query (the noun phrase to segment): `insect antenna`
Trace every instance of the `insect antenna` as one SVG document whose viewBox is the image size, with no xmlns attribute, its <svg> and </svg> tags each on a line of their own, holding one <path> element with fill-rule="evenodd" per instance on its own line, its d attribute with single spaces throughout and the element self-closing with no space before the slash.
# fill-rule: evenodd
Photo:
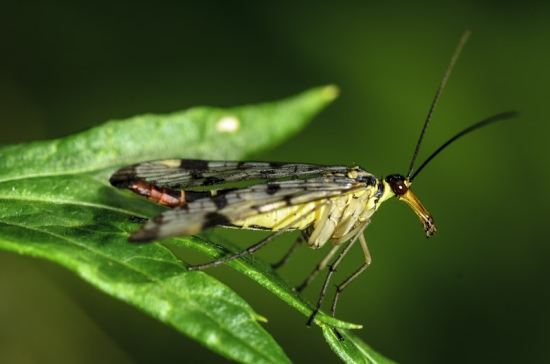
<svg viewBox="0 0 550 364">
<path fill-rule="evenodd" d="M 427 158 L 416 171 L 409 179 L 411 183 L 415 178 L 426 165 L 437 155 L 444 149 L 452 143 L 461 137 L 473 131 L 482 127 L 498 121 L 514 118 L 520 114 L 516 111 L 510 111 L 494 115 L 471 126 L 460 132 L 451 138 L 440 147 Z"/>
<path fill-rule="evenodd" d="M 426 120 L 424 124 L 412 158 L 408 173 L 407 174 L 407 180 L 411 176 L 416 160 L 421 145 L 430 121 L 434 110 L 439 98 L 442 91 L 445 86 L 448 79 L 456 61 L 464 45 L 468 39 L 472 31 L 466 30 L 462 36 L 457 46 L 438 89 L 430 107 Z"/>
</svg>

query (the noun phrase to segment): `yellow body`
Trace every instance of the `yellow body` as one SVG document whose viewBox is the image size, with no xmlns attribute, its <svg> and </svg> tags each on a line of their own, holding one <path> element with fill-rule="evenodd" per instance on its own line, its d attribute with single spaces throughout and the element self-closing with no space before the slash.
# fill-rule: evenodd
<svg viewBox="0 0 550 364">
<path fill-rule="evenodd" d="M 308 245 L 313 248 L 321 248 L 328 240 L 334 245 L 343 244 L 358 233 L 368 222 L 370 218 L 382 202 L 395 195 L 384 180 L 383 183 L 377 180 L 375 186 L 365 184 L 351 193 L 298 205 L 290 206 L 254 216 L 241 220 L 233 221 L 231 225 L 242 229 L 295 230 L 304 230 L 308 239 Z M 351 170 L 348 177 L 357 179 L 357 170 Z M 383 194 L 377 194 L 380 182 L 384 184 Z"/>
</svg>

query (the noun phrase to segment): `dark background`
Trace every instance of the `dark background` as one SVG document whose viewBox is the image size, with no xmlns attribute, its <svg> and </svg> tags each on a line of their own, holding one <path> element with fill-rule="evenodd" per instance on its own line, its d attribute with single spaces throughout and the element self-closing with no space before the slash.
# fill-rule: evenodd
<svg viewBox="0 0 550 364">
<path fill-rule="evenodd" d="M 416 217 L 407 206 L 392 200 L 383 205 L 366 234 L 374 262 L 367 272 L 341 295 L 337 317 L 365 325 L 357 334 L 378 351 L 397 361 L 411 363 L 507 362 L 538 363 L 549 361 L 550 323 L 548 219 L 549 125 L 550 3 L 530 1 L 519 3 L 480 1 L 450 2 L 302 2 L 288 1 L 266 2 L 149 2 L 103 1 L 81 2 L 4 2 L 0 7 L 0 144 L 61 137 L 116 118 L 124 118 L 143 113 L 166 113 L 199 105 L 230 106 L 280 99 L 314 86 L 335 83 L 341 88 L 342 96 L 300 134 L 274 150 L 252 159 L 359 165 L 379 176 L 406 172 L 423 121 L 458 39 L 466 28 L 474 30 L 436 110 L 420 159 L 462 128 L 500 111 L 521 110 L 521 118 L 497 124 L 467 137 L 436 159 L 415 181 L 415 192 L 434 217 L 439 234 L 427 241 Z M 223 360 L 182 335 L 87 285 L 68 271 L 44 261 L 0 251 L 0 360 L 4 363 L 106 363 Z M 319 328 L 306 329 L 306 318 L 249 279 L 223 267 L 213 272 L 244 296 L 270 322 L 265 324 L 293 361 L 338 362 L 323 340 Z M 281 274 L 297 285 L 324 253 L 303 249 Z M 338 275 L 338 281 L 362 262 L 361 252 L 356 251 Z M 264 260 L 275 261 L 286 247 L 284 242 L 259 253 Z M 231 232 L 233 240 L 258 239 L 253 235 Z M 314 301 L 319 284 L 305 292 Z"/>
</svg>

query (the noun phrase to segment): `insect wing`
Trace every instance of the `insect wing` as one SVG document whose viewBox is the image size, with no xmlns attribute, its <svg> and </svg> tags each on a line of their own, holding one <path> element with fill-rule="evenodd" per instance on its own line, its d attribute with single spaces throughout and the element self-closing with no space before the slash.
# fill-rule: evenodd
<svg viewBox="0 0 550 364">
<path fill-rule="evenodd" d="M 351 168 L 347 166 L 329 166 L 272 162 L 244 162 L 210 161 L 183 159 L 170 159 L 144 162 L 123 168 L 114 173 L 110 180 L 111 184 L 122 189 L 132 182 L 145 182 L 161 188 L 183 188 L 207 186 L 239 181 L 268 179 L 273 180 L 284 178 L 297 178 L 331 173 L 345 175 Z"/>
<path fill-rule="evenodd" d="M 328 176 L 301 180 L 296 180 L 259 184 L 240 189 L 236 189 L 223 194 L 201 199 L 171 210 L 166 211 L 149 221 L 140 229 L 131 235 L 130 240 L 134 242 L 147 242 L 152 240 L 185 235 L 195 234 L 203 230 L 219 225 L 228 225 L 232 222 L 271 212 L 291 206 L 298 206 L 317 201 L 347 195 L 365 187 L 364 183 L 345 177 Z"/>
</svg>

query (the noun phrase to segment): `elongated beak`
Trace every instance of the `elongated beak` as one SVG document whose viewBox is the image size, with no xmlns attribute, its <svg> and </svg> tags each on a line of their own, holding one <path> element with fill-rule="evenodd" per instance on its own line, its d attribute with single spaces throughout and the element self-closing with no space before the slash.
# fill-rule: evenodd
<svg viewBox="0 0 550 364">
<path fill-rule="evenodd" d="M 400 195 L 396 195 L 397 198 L 407 203 L 413 210 L 417 215 L 423 225 L 427 238 L 435 234 L 437 230 L 436 230 L 432 216 L 430 214 L 420 202 L 416 196 L 410 188 L 404 193 Z"/>
</svg>

